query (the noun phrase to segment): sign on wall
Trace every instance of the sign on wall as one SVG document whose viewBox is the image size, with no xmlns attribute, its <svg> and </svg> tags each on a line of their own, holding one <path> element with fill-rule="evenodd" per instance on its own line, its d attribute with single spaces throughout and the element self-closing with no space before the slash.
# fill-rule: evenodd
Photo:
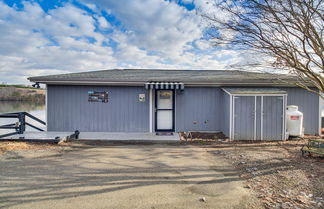
<svg viewBox="0 0 324 209">
<path fill-rule="evenodd" d="M 88 102 L 99 102 L 108 103 L 108 92 L 100 92 L 92 91 L 88 91 Z"/>
<path fill-rule="evenodd" d="M 139 94 L 139 101 L 141 102 L 145 102 L 145 94 Z"/>
</svg>

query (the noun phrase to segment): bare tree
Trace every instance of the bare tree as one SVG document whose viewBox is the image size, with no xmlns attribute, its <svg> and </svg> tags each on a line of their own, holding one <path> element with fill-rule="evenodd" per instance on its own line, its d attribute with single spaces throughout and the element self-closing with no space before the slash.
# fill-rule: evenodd
<svg viewBox="0 0 324 209">
<path fill-rule="evenodd" d="M 206 13 L 202 15 L 211 22 L 216 32 L 212 33 L 212 41 L 216 44 L 229 44 L 240 48 L 256 50 L 271 58 L 273 68 L 281 70 L 288 70 L 289 73 L 297 76 L 298 78 L 294 84 L 311 91 L 315 89 L 309 88 L 310 84 L 318 89 L 314 92 L 324 93 L 324 45 L 323 41 L 324 25 L 324 0 L 239 0 L 235 1 L 219 0 L 218 1 L 208 2 L 225 12 L 226 16 L 220 16 L 214 13 Z"/>
</svg>

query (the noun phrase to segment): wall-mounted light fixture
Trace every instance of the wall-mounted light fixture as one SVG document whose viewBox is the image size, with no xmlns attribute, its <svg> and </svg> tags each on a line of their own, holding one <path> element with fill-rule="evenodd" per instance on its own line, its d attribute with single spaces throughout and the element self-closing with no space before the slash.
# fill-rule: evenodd
<svg viewBox="0 0 324 209">
<path fill-rule="evenodd" d="M 33 84 L 32 83 L 32 87 L 36 88 L 40 88 L 40 86 L 38 82 L 37 82 Z"/>
</svg>

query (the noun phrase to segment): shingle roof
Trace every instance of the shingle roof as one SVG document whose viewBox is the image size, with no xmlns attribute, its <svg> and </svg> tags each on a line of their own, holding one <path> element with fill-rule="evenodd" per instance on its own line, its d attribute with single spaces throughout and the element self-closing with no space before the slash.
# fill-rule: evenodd
<svg viewBox="0 0 324 209">
<path fill-rule="evenodd" d="M 287 82 L 279 81 L 277 74 L 261 73 L 243 71 L 229 70 L 169 70 L 147 69 L 115 69 L 113 70 L 107 70 L 87 72 L 63 74 L 32 77 L 28 78 L 30 81 L 35 82 L 51 84 L 70 84 L 86 83 L 93 84 L 118 83 L 131 84 L 143 84 L 146 82 L 154 81 L 177 82 L 182 82 L 186 84 L 220 84 L 218 85 L 235 84 L 276 84 L 287 85 Z M 286 81 L 295 80 L 295 77 L 285 75 L 281 75 L 280 78 Z"/>
</svg>

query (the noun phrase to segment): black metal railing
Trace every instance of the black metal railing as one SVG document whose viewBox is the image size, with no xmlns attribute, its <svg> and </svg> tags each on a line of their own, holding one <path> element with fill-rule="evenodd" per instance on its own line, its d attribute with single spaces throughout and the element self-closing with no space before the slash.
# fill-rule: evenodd
<svg viewBox="0 0 324 209">
<path fill-rule="evenodd" d="M 27 117 L 41 124 L 46 125 L 46 123 L 38 118 L 26 112 L 16 112 L 12 113 L 6 113 L 0 114 L 0 118 L 16 118 L 19 120 L 15 123 L 12 123 L 0 126 L 0 129 L 11 129 L 16 131 L 9 133 L 8 133 L 1 135 L 0 134 L 0 138 L 1 138 L 17 134 L 22 134 L 25 132 L 26 128 L 26 126 L 28 126 L 35 129 L 39 131 L 44 131 L 44 130 L 38 127 L 27 122 L 26 121 L 26 117 Z"/>
</svg>

